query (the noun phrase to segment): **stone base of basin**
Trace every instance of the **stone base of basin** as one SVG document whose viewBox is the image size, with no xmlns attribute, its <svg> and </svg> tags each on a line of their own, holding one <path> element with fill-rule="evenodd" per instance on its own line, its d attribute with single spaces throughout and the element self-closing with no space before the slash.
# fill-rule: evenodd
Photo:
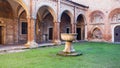
<svg viewBox="0 0 120 68">
<path fill-rule="evenodd" d="M 75 52 L 75 50 L 72 45 L 72 40 L 73 42 L 76 38 L 77 34 L 76 33 L 72 33 L 66 34 L 68 33 L 62 33 L 61 35 L 61 39 L 65 41 L 66 41 L 64 50 L 58 53 L 57 54 L 57 55 L 64 56 L 78 56 L 83 54 L 81 53 L 79 53 Z"/>
<path fill-rule="evenodd" d="M 65 52 L 61 51 L 57 53 L 57 55 L 64 56 L 78 56 L 82 55 L 82 53 L 72 52 L 68 53 L 70 52 Z"/>
</svg>

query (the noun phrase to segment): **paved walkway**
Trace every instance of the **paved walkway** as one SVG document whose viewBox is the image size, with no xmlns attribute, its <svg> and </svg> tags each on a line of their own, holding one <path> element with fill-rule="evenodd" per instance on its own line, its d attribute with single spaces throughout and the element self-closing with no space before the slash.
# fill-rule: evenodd
<svg viewBox="0 0 120 68">
<path fill-rule="evenodd" d="M 0 45 L 0 54 L 12 52 L 16 52 L 25 51 L 26 49 L 25 45 L 23 44 L 19 45 Z M 42 43 L 44 44 L 39 44 L 38 47 L 53 46 L 55 44 L 52 43 Z"/>
<path fill-rule="evenodd" d="M 7 50 L 16 49 L 20 49 L 27 48 L 23 45 L 0 45 L 0 51 L 3 50 Z"/>
<path fill-rule="evenodd" d="M 25 47 L 26 48 L 24 45 L 0 45 L 0 54 L 9 53 L 18 52 L 25 51 Z"/>
</svg>

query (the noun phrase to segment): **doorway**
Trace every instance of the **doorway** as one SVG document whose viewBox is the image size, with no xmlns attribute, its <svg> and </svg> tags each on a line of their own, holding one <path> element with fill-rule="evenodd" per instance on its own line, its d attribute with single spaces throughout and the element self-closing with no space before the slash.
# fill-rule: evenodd
<svg viewBox="0 0 120 68">
<path fill-rule="evenodd" d="M 81 40 L 81 28 L 77 28 L 76 31 L 77 29 L 76 33 L 77 31 L 77 40 Z"/>
<path fill-rule="evenodd" d="M 49 28 L 49 40 L 53 40 L 53 28 Z"/>
<path fill-rule="evenodd" d="M 80 41 L 81 40 L 85 40 L 85 27 L 84 16 L 81 14 L 80 14 L 77 19 L 76 30 L 77 35 L 78 33 L 77 38 L 77 40 Z"/>
<path fill-rule="evenodd" d="M 120 42 L 120 26 L 116 26 L 114 30 L 114 42 Z"/>
<path fill-rule="evenodd" d="M 66 28 L 66 33 L 70 33 L 70 28 L 68 28 L 70 27 Z"/>
</svg>

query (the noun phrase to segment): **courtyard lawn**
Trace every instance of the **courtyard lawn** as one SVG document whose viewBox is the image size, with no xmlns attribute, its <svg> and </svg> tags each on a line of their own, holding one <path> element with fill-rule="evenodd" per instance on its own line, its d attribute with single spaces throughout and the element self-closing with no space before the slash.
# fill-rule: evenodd
<svg viewBox="0 0 120 68">
<path fill-rule="evenodd" d="M 23 52 L 7 54 L 4 54 L 0 55 L 0 68 L 120 68 L 120 44 L 101 43 L 87 42 L 83 43 L 74 43 L 74 48 L 75 48 L 77 52 L 82 52 L 83 54 L 83 55 L 75 57 L 65 57 L 56 55 L 59 51 L 63 50 L 64 46 L 45 47 L 41 48 L 33 49 Z"/>
</svg>

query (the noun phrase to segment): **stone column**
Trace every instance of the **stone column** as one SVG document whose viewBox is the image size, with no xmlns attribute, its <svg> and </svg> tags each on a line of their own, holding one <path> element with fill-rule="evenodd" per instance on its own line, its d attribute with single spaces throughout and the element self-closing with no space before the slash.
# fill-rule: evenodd
<svg viewBox="0 0 120 68">
<path fill-rule="evenodd" d="M 35 23 L 36 19 L 32 18 L 27 18 L 28 22 L 28 39 L 27 44 L 24 45 L 28 48 L 34 48 L 38 47 L 38 45 L 35 40 L 36 40 L 36 36 L 35 32 L 36 34 L 35 29 Z"/>
<path fill-rule="evenodd" d="M 60 37 L 60 23 L 58 22 L 54 22 L 54 32 L 53 37 L 54 35 L 54 41 L 55 45 L 57 45 L 61 44 Z"/>
<path fill-rule="evenodd" d="M 76 33 L 76 23 L 72 23 L 72 33 Z"/>
<path fill-rule="evenodd" d="M 72 23 L 72 33 L 76 33 L 76 23 Z M 77 40 L 77 36 L 76 39 L 72 42 L 76 42 Z"/>
</svg>

